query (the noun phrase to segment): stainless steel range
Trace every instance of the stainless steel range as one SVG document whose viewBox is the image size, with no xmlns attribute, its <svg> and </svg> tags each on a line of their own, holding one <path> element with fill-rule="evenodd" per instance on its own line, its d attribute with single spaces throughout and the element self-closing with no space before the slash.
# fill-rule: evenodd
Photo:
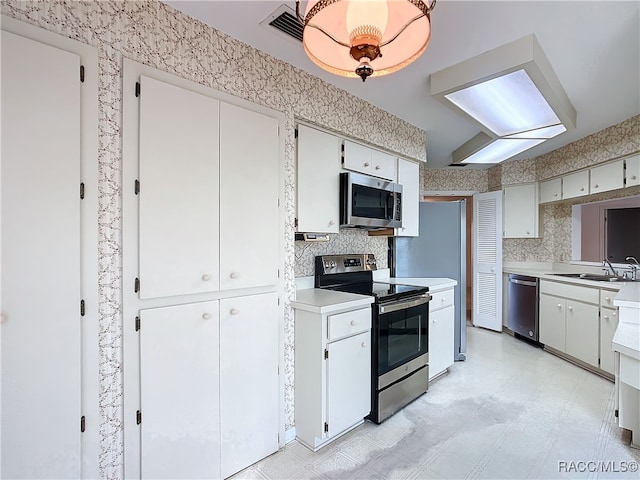
<svg viewBox="0 0 640 480">
<path fill-rule="evenodd" d="M 315 257 L 315 287 L 375 296 L 375 300 L 372 309 L 372 411 L 367 418 L 376 423 L 380 423 L 428 390 L 428 307 L 431 297 L 426 287 L 395 284 L 373 280 L 373 271 L 377 269 L 374 254 L 355 254 L 353 255 L 328 255 Z"/>
</svg>

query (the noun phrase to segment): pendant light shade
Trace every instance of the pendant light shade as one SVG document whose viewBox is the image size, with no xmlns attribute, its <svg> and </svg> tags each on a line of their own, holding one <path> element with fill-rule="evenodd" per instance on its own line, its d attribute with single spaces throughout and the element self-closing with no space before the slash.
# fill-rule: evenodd
<svg viewBox="0 0 640 480">
<path fill-rule="evenodd" d="M 311 60 L 323 69 L 335 74 L 348 77 L 360 77 L 363 81 L 370 76 L 380 76 L 395 72 L 415 61 L 427 48 L 431 36 L 430 13 L 435 5 L 435 0 L 308 0 L 304 18 L 299 14 L 300 0 L 296 4 L 299 19 L 303 24 L 303 43 L 305 51 Z"/>
</svg>

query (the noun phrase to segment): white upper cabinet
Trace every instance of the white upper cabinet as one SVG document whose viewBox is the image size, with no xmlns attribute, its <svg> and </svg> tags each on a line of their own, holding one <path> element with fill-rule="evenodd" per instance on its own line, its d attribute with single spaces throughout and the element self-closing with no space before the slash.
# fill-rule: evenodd
<svg viewBox="0 0 640 480">
<path fill-rule="evenodd" d="M 591 194 L 624 188 L 624 160 L 620 160 L 595 167 L 590 169 L 590 192 Z"/>
<path fill-rule="evenodd" d="M 640 154 L 637 154 L 630 157 L 626 158 L 626 187 L 640 185 Z"/>
<path fill-rule="evenodd" d="M 555 178 L 550 180 L 544 181 L 539 183 L 539 204 L 547 203 L 560 200 L 562 199 L 562 178 Z"/>
<path fill-rule="evenodd" d="M 562 177 L 562 198 L 565 199 L 588 195 L 589 193 L 589 170 L 583 170 Z"/>
<path fill-rule="evenodd" d="M 397 177 L 398 181 L 403 187 L 401 206 L 402 212 L 402 227 L 396 229 L 396 236 L 419 236 L 419 213 L 420 191 L 420 179 L 419 166 L 417 163 L 402 159 L 398 159 L 397 170 Z"/>
<path fill-rule="evenodd" d="M 210 97 L 141 75 L 139 138 L 139 264 L 140 298 L 149 298 L 215 291 L 219 289 L 218 270 L 219 234 L 218 230 L 219 176 L 219 146 L 218 141 L 219 101 Z"/>
<path fill-rule="evenodd" d="M 342 138 L 302 125 L 298 125 L 297 150 L 297 232 L 334 233 L 339 233 L 339 176 L 341 169 Z"/>
<path fill-rule="evenodd" d="M 539 236 L 538 191 L 538 186 L 535 182 L 528 184 L 521 184 L 508 186 L 504 188 L 504 194 L 503 211 L 504 215 L 503 234 L 503 238 L 534 238 Z"/>
<path fill-rule="evenodd" d="M 395 181 L 396 175 L 396 157 L 386 153 L 352 141 L 345 140 L 344 145 L 344 150 L 343 169 L 351 170 L 392 181 Z"/>
<path fill-rule="evenodd" d="M 220 104 L 220 253 L 220 289 L 224 290 L 271 285 L 277 284 L 279 260 L 279 150 L 278 119 L 226 103 Z M 217 208 L 217 199 L 212 205 Z"/>
</svg>

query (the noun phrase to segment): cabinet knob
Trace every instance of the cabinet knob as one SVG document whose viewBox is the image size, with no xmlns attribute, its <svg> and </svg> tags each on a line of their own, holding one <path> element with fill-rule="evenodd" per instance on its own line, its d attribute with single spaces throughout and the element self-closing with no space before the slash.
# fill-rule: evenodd
<svg viewBox="0 0 640 480">
<path fill-rule="evenodd" d="M 594 188 L 599 188 L 599 186 L 600 185 L 596 184 L 595 183 Z"/>
<path fill-rule="evenodd" d="M 568 310 L 572 311 L 574 309 L 572 308 L 574 307 L 570 306 L 569 305 Z"/>
<path fill-rule="evenodd" d="M 364 167 L 368 167 L 371 165 L 367 162 L 365 162 L 364 165 Z"/>
<path fill-rule="evenodd" d="M 495 267 L 491 267 L 491 272 L 495 272 Z"/>
<path fill-rule="evenodd" d="M 351 320 L 350 323 L 351 326 L 355 326 L 356 325 L 356 321 L 355 320 Z"/>
<path fill-rule="evenodd" d="M 636 180 L 637 178 L 637 176 L 636 175 L 632 175 L 631 178 L 632 180 Z"/>
<path fill-rule="evenodd" d="M 608 302 L 610 302 L 610 297 L 605 297 L 605 301 Z"/>
<path fill-rule="evenodd" d="M 234 272 L 233 271 L 230 275 L 231 280 L 232 279 L 236 279 L 238 278 L 238 274 Z"/>
<path fill-rule="evenodd" d="M 438 320 L 434 318 L 432 321 L 433 324 L 434 322 L 434 325 L 437 321 Z"/>
<path fill-rule="evenodd" d="M 376 165 L 375 170 L 380 170 L 381 167 L 378 165 Z"/>
<path fill-rule="evenodd" d="M 613 317 L 617 316 L 617 312 L 613 312 L 612 315 Z"/>
<path fill-rule="evenodd" d="M 206 274 L 203 274 L 202 276 L 202 280 L 206 282 L 211 280 L 211 279 L 210 275 Z"/>
<path fill-rule="evenodd" d="M 609 320 L 609 317 L 605 315 L 605 316 L 602 317 L 607 321 Z"/>
<path fill-rule="evenodd" d="M 557 304 L 558 309 L 559 308 L 562 308 L 562 305 L 561 304 Z"/>
<path fill-rule="evenodd" d="M 239 313 L 237 309 L 233 308 L 232 308 L 229 313 L 232 315 L 237 315 Z"/>
<path fill-rule="evenodd" d="M 527 231 L 526 234 L 529 235 L 530 235 L 530 231 Z"/>
<path fill-rule="evenodd" d="M 361 345 L 362 348 L 366 348 L 367 347 L 367 343 L 366 342 L 362 342 Z"/>
<path fill-rule="evenodd" d="M 552 196 L 557 197 L 558 195 L 558 193 L 554 193 L 554 195 Z"/>
<path fill-rule="evenodd" d="M 584 187 L 581 187 L 580 190 L 581 192 L 584 191 Z"/>
<path fill-rule="evenodd" d="M 329 226 L 332 226 L 336 223 L 332 220 L 330 220 L 328 223 Z"/>
<path fill-rule="evenodd" d="M 203 313 L 202 318 L 202 319 L 207 320 L 209 320 L 211 317 L 212 316 L 208 313 Z"/>
</svg>

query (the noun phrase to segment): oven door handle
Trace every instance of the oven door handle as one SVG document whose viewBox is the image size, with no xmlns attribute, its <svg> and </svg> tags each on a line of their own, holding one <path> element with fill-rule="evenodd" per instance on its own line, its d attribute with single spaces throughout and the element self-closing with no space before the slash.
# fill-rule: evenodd
<svg viewBox="0 0 640 480">
<path fill-rule="evenodd" d="M 402 300 L 379 305 L 378 309 L 380 314 L 384 314 L 393 312 L 425 304 L 429 302 L 433 297 L 429 294 L 425 294 L 418 297 L 413 297 L 409 299 Z"/>
</svg>

